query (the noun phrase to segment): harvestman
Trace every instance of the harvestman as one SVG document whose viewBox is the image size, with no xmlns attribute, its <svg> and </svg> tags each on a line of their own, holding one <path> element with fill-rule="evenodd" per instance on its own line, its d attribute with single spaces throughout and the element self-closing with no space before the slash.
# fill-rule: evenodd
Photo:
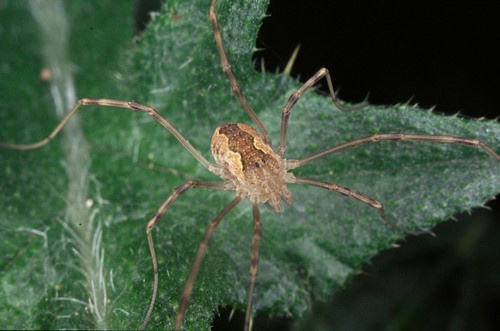
<svg viewBox="0 0 500 331">
<path fill-rule="evenodd" d="M 154 271 L 154 287 L 149 308 L 141 328 L 145 328 L 153 311 L 158 287 L 158 266 L 151 232 L 164 214 L 177 198 L 192 188 L 202 188 L 218 190 L 235 190 L 236 198 L 231 202 L 209 223 L 202 241 L 199 246 L 176 313 L 175 328 L 180 329 L 197 274 L 214 232 L 220 222 L 229 211 L 245 198 L 249 199 L 253 207 L 254 229 L 250 261 L 250 282 L 248 290 L 244 330 L 248 330 L 250 325 L 253 295 L 258 268 L 259 254 L 259 244 L 262 234 L 262 227 L 259 206 L 262 202 L 275 211 L 280 212 L 282 208 L 281 201 L 291 204 L 292 198 L 286 184 L 306 184 L 326 189 L 360 201 L 376 209 L 385 222 L 401 231 L 412 233 L 401 228 L 388 219 L 380 202 L 370 197 L 334 183 L 318 181 L 312 179 L 296 177 L 289 171 L 326 156 L 359 145 L 381 141 L 421 141 L 459 144 L 480 147 L 497 160 L 500 160 L 500 156 L 480 140 L 450 136 L 392 133 L 371 135 L 353 140 L 302 159 L 294 160 L 286 160 L 286 137 L 290 111 L 304 93 L 324 77 L 327 82 L 332 100 L 339 109 L 350 110 L 361 108 L 364 104 L 351 108 L 347 108 L 341 105 L 336 97 L 329 72 L 326 68 L 322 68 L 301 87 L 290 96 L 282 111 L 280 143 L 276 151 L 273 150 L 270 137 L 265 127 L 245 98 L 233 73 L 224 49 L 215 10 L 216 0 L 212 0 L 209 15 L 223 71 L 226 75 L 233 91 L 246 112 L 257 127 L 258 131 L 248 125 L 240 123 L 225 123 L 216 128 L 211 141 L 211 150 L 216 163 L 211 163 L 196 149 L 191 145 L 185 137 L 153 108 L 139 103 L 106 99 L 91 99 L 85 98 L 78 101 L 57 126 L 46 138 L 36 143 L 23 145 L 0 142 L 0 147 L 22 150 L 36 149 L 49 143 L 59 132 L 77 110 L 82 106 L 102 106 L 123 108 L 146 113 L 163 126 L 179 141 L 194 158 L 212 173 L 220 177 L 224 182 L 215 182 L 192 180 L 174 189 L 148 222 L 146 229 Z"/>
</svg>

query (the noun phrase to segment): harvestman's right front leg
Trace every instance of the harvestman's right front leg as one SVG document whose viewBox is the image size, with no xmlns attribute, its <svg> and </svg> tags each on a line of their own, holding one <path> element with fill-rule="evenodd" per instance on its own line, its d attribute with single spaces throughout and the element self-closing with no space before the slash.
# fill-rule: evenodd
<svg viewBox="0 0 500 331">
<path fill-rule="evenodd" d="M 188 190 L 192 188 L 203 188 L 220 190 L 224 190 L 224 184 L 214 182 L 190 180 L 186 183 L 174 189 L 172 192 L 152 217 L 147 224 L 146 231 L 153 265 L 154 273 L 154 285 L 150 305 L 146 316 L 140 328 L 142 330 L 144 330 L 151 316 L 154 307 L 158 286 L 158 267 L 153 240 L 151 232 L 161 218 L 177 198 L 182 195 Z"/>
<path fill-rule="evenodd" d="M 250 279 L 249 288 L 247 294 L 247 303 L 245 317 L 244 331 L 251 330 L 250 323 L 251 325 L 251 317 L 253 301 L 253 296 L 258 269 L 259 261 L 259 244 L 262 238 L 262 225 L 260 213 L 259 206 L 258 204 L 253 204 L 254 228 L 254 232 L 252 242 L 251 250 L 250 271 L 249 270 Z"/>
</svg>

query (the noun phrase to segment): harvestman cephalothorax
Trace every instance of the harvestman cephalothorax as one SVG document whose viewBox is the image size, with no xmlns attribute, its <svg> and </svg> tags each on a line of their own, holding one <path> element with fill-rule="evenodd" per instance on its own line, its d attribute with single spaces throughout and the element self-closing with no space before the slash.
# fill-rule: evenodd
<svg viewBox="0 0 500 331">
<path fill-rule="evenodd" d="M 209 11 L 209 16 L 222 67 L 234 93 L 257 129 L 241 123 L 225 123 L 216 128 L 211 141 L 211 150 L 216 163 L 210 162 L 169 122 L 152 107 L 134 102 L 105 99 L 81 99 L 77 103 L 47 137 L 35 143 L 22 145 L 1 142 L 0 147 L 22 150 L 36 149 L 49 143 L 59 132 L 75 112 L 83 106 L 101 106 L 122 108 L 146 113 L 163 126 L 176 138 L 195 159 L 209 171 L 221 178 L 221 182 L 190 180 L 185 184 L 175 188 L 147 223 L 146 231 L 154 270 L 154 287 L 149 308 L 141 328 L 145 328 L 151 316 L 157 295 L 158 283 L 158 266 L 151 232 L 176 199 L 192 188 L 201 188 L 217 190 L 234 190 L 236 196 L 209 224 L 202 241 L 199 246 L 187 281 L 181 297 L 175 320 L 175 328 L 180 329 L 201 263 L 217 226 L 229 211 L 245 198 L 249 199 L 253 209 L 254 231 L 251 246 L 250 269 L 250 280 L 248 288 L 244 330 L 250 329 L 253 297 L 259 262 L 259 244 L 262 234 L 261 218 L 259 208 L 261 203 L 279 213 L 282 209 L 282 201 L 292 204 L 292 197 L 287 184 L 302 184 L 315 186 L 353 198 L 372 207 L 379 212 L 381 218 L 389 225 L 405 232 L 414 233 L 400 228 L 387 217 L 383 205 L 373 198 L 338 184 L 294 176 L 292 170 L 342 150 L 361 145 L 381 141 L 416 141 L 458 144 L 479 147 L 499 161 L 500 156 L 480 140 L 459 137 L 416 134 L 388 133 L 375 134 L 352 140 L 301 159 L 286 159 L 287 130 L 290 113 L 293 107 L 304 93 L 322 79 L 326 79 L 333 103 L 339 108 L 345 111 L 362 108 L 364 104 L 348 108 L 339 103 L 333 88 L 331 77 L 327 69 L 322 68 L 296 91 L 289 98 L 282 110 L 280 142 L 277 148 L 273 149 L 270 137 L 264 125 L 247 101 L 242 93 L 225 52 L 215 10 L 216 0 L 212 0 Z"/>
</svg>

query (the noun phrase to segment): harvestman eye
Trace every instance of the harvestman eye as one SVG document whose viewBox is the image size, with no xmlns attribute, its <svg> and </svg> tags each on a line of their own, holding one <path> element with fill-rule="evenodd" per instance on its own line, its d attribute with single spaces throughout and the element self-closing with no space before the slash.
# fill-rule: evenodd
<svg viewBox="0 0 500 331">
<path fill-rule="evenodd" d="M 176 200 L 190 189 L 197 188 L 235 191 L 235 197 L 209 224 L 196 253 L 189 276 L 181 296 L 175 319 L 176 331 L 181 328 L 193 287 L 203 259 L 216 228 L 229 211 L 244 199 L 248 199 L 252 205 L 254 225 L 250 262 L 250 279 L 248 288 L 244 330 L 250 329 L 254 291 L 259 262 L 259 245 L 262 235 L 262 226 L 259 205 L 264 204 L 276 212 L 282 211 L 282 202 L 292 204 L 292 195 L 288 188 L 288 184 L 299 184 L 316 186 L 357 200 L 375 209 L 387 224 L 401 231 L 413 234 L 426 232 L 413 232 L 403 229 L 391 221 L 385 214 L 384 206 L 375 199 L 338 184 L 293 176 L 292 170 L 337 152 L 360 145 L 382 141 L 415 141 L 466 145 L 481 148 L 495 159 L 500 161 L 500 156 L 480 140 L 460 137 L 416 134 L 390 133 L 375 134 L 352 140 L 301 159 L 291 160 L 286 159 L 287 130 L 289 117 L 293 107 L 304 93 L 322 79 L 326 80 L 333 103 L 341 110 L 348 111 L 363 108 L 365 103 L 350 108 L 342 105 L 337 99 L 329 72 L 326 68 L 322 68 L 291 95 L 282 110 L 280 141 L 278 147 L 274 150 L 267 130 L 244 96 L 237 81 L 225 52 L 215 10 L 216 0 L 212 0 L 209 12 L 209 16 L 222 67 L 234 93 L 257 129 L 243 123 L 225 123 L 216 128 L 211 141 L 211 150 L 216 163 L 210 162 L 173 126 L 152 107 L 130 101 L 123 101 L 107 99 L 90 99 L 86 98 L 79 100 L 50 134 L 39 142 L 24 145 L 0 142 L 0 147 L 22 150 L 36 149 L 49 143 L 59 132 L 77 110 L 84 106 L 101 106 L 122 108 L 146 113 L 168 130 L 202 166 L 223 180 L 219 182 L 192 180 L 176 188 L 172 192 L 147 223 L 146 229 L 154 273 L 154 282 L 150 305 L 140 329 L 145 329 L 154 307 L 158 288 L 158 267 L 152 233 L 158 222 Z"/>
</svg>

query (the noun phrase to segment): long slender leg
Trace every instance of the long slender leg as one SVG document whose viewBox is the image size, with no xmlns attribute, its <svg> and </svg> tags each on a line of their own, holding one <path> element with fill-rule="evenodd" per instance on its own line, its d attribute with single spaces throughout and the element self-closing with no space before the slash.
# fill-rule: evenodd
<svg viewBox="0 0 500 331">
<path fill-rule="evenodd" d="M 277 150 L 278 156 L 284 157 L 286 150 L 286 138 L 289 118 L 291 109 L 298 101 L 303 94 L 309 89 L 314 86 L 317 82 L 323 78 L 326 78 L 333 103 L 340 109 L 344 111 L 348 111 L 360 109 L 368 105 L 365 101 L 352 107 L 347 107 L 342 105 L 337 98 L 333 86 L 331 77 L 327 68 L 321 68 L 295 92 L 291 95 L 282 110 L 281 130 L 280 139 L 280 144 Z"/>
<path fill-rule="evenodd" d="M 429 231 L 418 231 L 416 232 L 407 230 L 400 227 L 391 221 L 385 214 L 384 207 L 379 201 L 372 198 L 363 194 L 356 192 L 351 189 L 339 185 L 334 183 L 319 181 L 311 179 L 305 178 L 297 178 L 295 183 L 300 184 L 305 184 L 327 189 L 327 190 L 341 194 L 347 197 L 353 198 L 366 204 L 378 210 L 381 217 L 387 224 L 397 229 L 398 230 L 409 234 L 416 235 L 427 233 L 428 235 L 433 233 Z"/>
<path fill-rule="evenodd" d="M 221 211 L 209 224 L 206 230 L 204 237 L 199 246 L 192 266 L 191 271 L 185 286 L 176 315 L 175 324 L 175 330 L 180 330 L 187 306 L 188 301 L 191 296 L 195 280 L 200 269 L 201 263 L 206 252 L 209 244 L 216 229 L 223 217 L 235 206 L 243 199 L 239 195 Z"/>
<path fill-rule="evenodd" d="M 224 49 L 223 43 L 217 19 L 217 15 L 215 10 L 216 0 L 212 0 L 210 8 L 209 15 L 212 26 L 216 44 L 221 61 L 221 66 L 229 81 L 232 89 L 246 112 L 251 118 L 262 134 L 264 142 L 272 146 L 271 140 L 269 135 L 263 124 L 247 101 L 242 92 L 235 76 L 233 72 Z"/>
<path fill-rule="evenodd" d="M 442 136 L 413 134 L 389 133 L 387 134 L 375 134 L 350 141 L 305 158 L 298 160 L 289 160 L 287 164 L 287 169 L 293 169 L 304 165 L 305 164 L 342 150 L 369 143 L 374 143 L 380 141 L 421 141 L 443 143 L 448 143 L 472 146 L 479 147 L 483 149 L 497 160 L 500 160 L 500 156 L 490 147 L 483 142 L 477 139 L 473 139 L 450 136 Z"/>
<path fill-rule="evenodd" d="M 158 267 L 152 235 L 152 231 L 160 219 L 166 212 L 176 199 L 188 190 L 192 188 L 203 188 L 224 190 L 224 186 L 223 183 L 218 183 L 203 181 L 195 181 L 191 180 L 186 183 L 174 189 L 172 192 L 159 208 L 146 225 L 146 230 L 152 261 L 154 273 L 154 282 L 153 291 L 149 308 L 140 329 L 144 330 L 151 316 L 154 306 L 157 294 L 158 284 Z"/>
<path fill-rule="evenodd" d="M 168 130 L 187 150 L 194 157 L 205 167 L 214 174 L 218 175 L 220 171 L 220 166 L 213 164 L 203 157 L 199 151 L 192 146 L 189 142 L 179 131 L 157 112 L 154 108 L 131 101 L 124 101 L 108 99 L 94 99 L 84 98 L 79 100 L 49 135 L 45 138 L 35 143 L 29 144 L 13 144 L 0 142 L 0 147 L 22 150 L 26 150 L 35 149 L 43 146 L 50 142 L 60 131 L 68 121 L 81 106 L 101 106 L 123 108 L 135 111 L 146 113 Z"/>
<path fill-rule="evenodd" d="M 253 204 L 254 226 L 254 232 L 253 236 L 251 252 L 250 271 L 249 270 L 250 278 L 250 282 L 248 291 L 247 296 L 247 300 L 246 313 L 245 318 L 244 331 L 248 331 L 250 329 L 250 321 L 252 309 L 253 297 L 256 279 L 258 271 L 259 255 L 259 244 L 262 237 L 262 226 L 260 214 L 259 205 L 255 203 Z"/>
</svg>

